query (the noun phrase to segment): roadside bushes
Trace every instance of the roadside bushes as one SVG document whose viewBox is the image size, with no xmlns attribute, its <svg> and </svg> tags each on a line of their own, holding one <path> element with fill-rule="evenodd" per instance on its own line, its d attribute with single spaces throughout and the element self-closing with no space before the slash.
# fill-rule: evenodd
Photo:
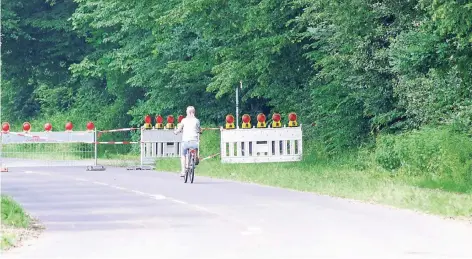
<svg viewBox="0 0 472 259">
<path fill-rule="evenodd" d="M 376 141 L 376 146 L 373 153 L 373 158 L 378 166 L 386 170 L 417 179 L 421 179 L 420 185 L 433 188 L 439 188 L 462 192 L 472 192 L 472 139 L 464 133 L 458 132 L 449 127 L 442 127 L 440 128 L 425 128 L 417 131 L 396 135 L 386 135 L 378 137 Z"/>
</svg>

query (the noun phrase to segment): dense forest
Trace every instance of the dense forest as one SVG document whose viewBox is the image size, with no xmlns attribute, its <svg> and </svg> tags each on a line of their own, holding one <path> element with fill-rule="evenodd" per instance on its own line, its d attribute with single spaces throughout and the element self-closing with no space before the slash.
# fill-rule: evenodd
<svg viewBox="0 0 472 259">
<path fill-rule="evenodd" d="M 472 2 L 465 0 L 412 0 L 408 1 L 356 0 L 197 0 L 141 1 L 125 0 L 26 0 L 20 1 L 2 1 L 2 121 L 20 122 L 42 118 L 79 121 L 92 120 L 102 129 L 142 124 L 144 114 L 182 114 L 187 105 L 195 105 L 203 124 L 222 125 L 226 114 L 234 112 L 235 89 L 242 80 L 241 110 L 254 116 L 259 112 L 298 113 L 301 124 L 317 126 L 305 127 L 306 137 L 319 141 L 330 154 L 372 142 L 380 134 L 402 133 L 425 127 L 439 127 L 443 124 L 467 135 L 472 125 Z"/>
</svg>

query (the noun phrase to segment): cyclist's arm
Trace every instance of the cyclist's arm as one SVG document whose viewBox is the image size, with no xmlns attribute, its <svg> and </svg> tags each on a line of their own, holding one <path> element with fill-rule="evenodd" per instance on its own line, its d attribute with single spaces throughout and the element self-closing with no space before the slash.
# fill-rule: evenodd
<svg viewBox="0 0 472 259">
<path fill-rule="evenodd" d="M 203 129 L 201 127 L 200 122 L 201 121 L 197 120 L 197 125 L 196 129 L 197 127 L 197 132 L 200 134 L 202 134 Z"/>
<path fill-rule="evenodd" d="M 178 123 L 178 126 L 176 130 L 173 132 L 176 134 L 180 132 L 182 132 L 182 130 L 184 126 L 183 120 L 179 125 Z"/>
</svg>

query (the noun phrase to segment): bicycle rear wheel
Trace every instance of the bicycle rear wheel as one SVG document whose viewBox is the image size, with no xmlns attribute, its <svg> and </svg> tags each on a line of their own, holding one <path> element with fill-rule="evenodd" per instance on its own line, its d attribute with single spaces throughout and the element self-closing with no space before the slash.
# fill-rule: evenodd
<svg viewBox="0 0 472 259">
<path fill-rule="evenodd" d="M 184 179 L 184 183 L 187 183 L 188 179 L 189 171 L 189 169 L 186 169 Z"/>
<path fill-rule="evenodd" d="M 191 164 L 189 168 L 190 180 L 191 183 L 193 183 L 194 179 L 195 163 L 195 153 L 191 153 L 193 154 L 191 157 Z"/>
</svg>

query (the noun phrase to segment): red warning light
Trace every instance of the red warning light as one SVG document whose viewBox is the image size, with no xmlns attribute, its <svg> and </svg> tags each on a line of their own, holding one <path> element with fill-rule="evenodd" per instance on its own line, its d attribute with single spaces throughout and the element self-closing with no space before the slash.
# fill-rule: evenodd
<svg viewBox="0 0 472 259">
<path fill-rule="evenodd" d="M 164 123 L 163 122 L 163 117 L 161 115 L 157 115 L 159 116 L 156 116 L 156 122 L 160 124 Z"/>
<path fill-rule="evenodd" d="M 226 122 L 230 124 L 234 123 L 234 116 L 232 115 L 227 115 L 226 118 Z"/>
<path fill-rule="evenodd" d="M 257 115 L 257 121 L 262 123 L 263 122 L 267 121 L 266 120 L 266 116 L 262 113 L 261 113 Z"/>
<path fill-rule="evenodd" d="M 257 128 L 265 128 L 266 126 L 266 117 L 263 113 L 259 113 L 257 116 Z"/>
<path fill-rule="evenodd" d="M 44 130 L 48 132 L 52 130 L 52 124 L 48 122 L 48 124 L 47 122 L 44 126 Z"/>
<path fill-rule="evenodd" d="M 29 132 L 31 129 L 31 124 L 28 122 L 24 122 L 23 125 L 23 129 L 25 132 Z"/>
<path fill-rule="evenodd" d="M 5 132 L 9 132 L 10 128 L 10 124 L 8 122 L 4 122 L 3 124 L 2 122 L 2 131 Z"/>
<path fill-rule="evenodd" d="M 244 114 L 242 117 L 242 121 L 245 123 L 249 123 L 251 118 L 250 117 L 248 114 Z"/>
<path fill-rule="evenodd" d="M 73 126 L 72 122 L 67 122 L 65 126 L 66 131 L 72 131 L 73 127 Z"/>
<path fill-rule="evenodd" d="M 281 115 L 278 113 L 274 113 L 272 117 L 273 121 L 278 122 L 282 121 L 281 120 Z"/>
<path fill-rule="evenodd" d="M 296 121 L 297 120 L 297 116 L 295 112 L 294 114 L 293 112 L 289 114 L 289 120 L 292 121 Z"/>
<path fill-rule="evenodd" d="M 95 127 L 94 123 L 92 122 L 88 122 L 86 125 L 87 130 L 92 131 Z"/>
<path fill-rule="evenodd" d="M 289 121 L 288 126 L 291 127 L 296 127 L 298 126 L 297 117 L 296 113 L 293 113 L 293 112 L 289 114 Z"/>
<path fill-rule="evenodd" d="M 151 116 L 150 115 L 146 115 L 145 118 L 145 123 L 150 124 L 151 122 Z"/>
</svg>

